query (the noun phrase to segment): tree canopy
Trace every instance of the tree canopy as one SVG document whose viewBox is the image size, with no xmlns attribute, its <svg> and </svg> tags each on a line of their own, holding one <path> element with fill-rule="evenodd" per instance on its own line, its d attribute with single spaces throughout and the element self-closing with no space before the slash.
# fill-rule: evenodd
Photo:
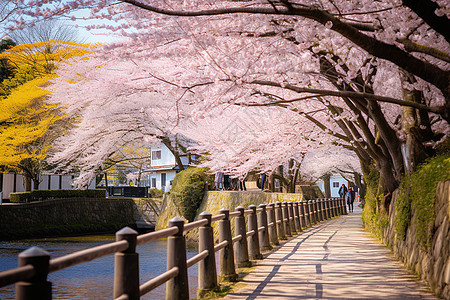
<svg viewBox="0 0 450 300">
<path fill-rule="evenodd" d="M 62 118 L 57 106 L 53 104 L 47 104 L 45 100 L 49 93 L 45 88 L 54 76 L 55 64 L 70 57 L 79 56 L 86 53 L 86 49 L 80 50 L 81 46 L 76 44 L 57 41 L 48 41 L 39 43 L 19 45 L 11 48 L 0 54 L 0 58 L 7 61 L 9 65 L 15 66 L 12 75 L 0 82 L 0 103 L 2 108 L 0 113 L 0 161 L 3 169 L 18 171 L 24 173 L 25 177 L 33 180 L 36 186 L 39 182 L 39 176 L 43 166 L 43 162 L 55 136 L 54 130 L 59 126 L 60 131 L 64 129 L 59 122 Z M 28 183 L 27 190 L 32 187 Z"/>
<path fill-rule="evenodd" d="M 76 131 L 60 139 L 60 152 L 54 156 L 57 161 L 77 160 L 91 178 L 94 171 L 108 155 L 130 139 L 176 136 L 178 132 L 188 133 L 197 143 L 196 149 L 209 152 L 212 165 L 225 166 L 237 175 L 244 174 L 255 167 L 274 170 L 273 165 L 280 157 L 293 158 L 302 153 L 325 146 L 339 146 L 354 151 L 365 174 L 372 166 L 380 172 L 384 192 L 390 192 L 397 187 L 403 174 L 410 171 L 425 157 L 433 154 L 433 147 L 449 136 L 449 38 L 448 1 L 413 1 L 201 1 L 63 1 L 47 1 L 40 7 L 33 6 L 22 11 L 34 21 L 54 16 L 72 16 L 75 10 L 90 8 L 92 19 L 118 21 L 113 25 L 105 23 L 92 28 L 104 27 L 131 40 L 110 45 L 91 55 L 90 60 L 60 68 L 51 101 L 67 105 L 66 112 L 82 119 Z M 220 139 L 224 132 L 220 128 L 233 127 L 233 120 L 244 121 L 248 128 L 238 127 L 239 139 Z M 207 150 L 214 132 L 214 149 Z M 77 144 L 82 143 L 83 155 Z M 87 142 L 96 137 L 99 142 Z M 109 141 L 100 140 L 99 135 Z"/>
</svg>

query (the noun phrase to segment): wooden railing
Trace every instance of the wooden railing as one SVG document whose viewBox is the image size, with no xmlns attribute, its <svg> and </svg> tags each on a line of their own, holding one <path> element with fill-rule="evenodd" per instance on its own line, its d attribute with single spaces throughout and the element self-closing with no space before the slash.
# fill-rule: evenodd
<svg viewBox="0 0 450 300">
<path fill-rule="evenodd" d="M 283 240 L 300 232 L 305 228 L 322 221 L 347 213 L 344 201 L 340 198 L 331 198 L 297 202 L 290 202 L 262 204 L 257 207 L 251 204 L 247 210 L 239 205 L 233 213 L 226 209 L 220 210 L 218 215 L 213 216 L 207 212 L 200 213 L 198 221 L 185 224 L 178 216 L 169 221 L 168 228 L 140 235 L 133 229 L 126 227 L 117 232 L 115 242 L 87 249 L 52 259 L 46 251 L 37 247 L 32 247 L 19 254 L 19 267 L 0 273 L 0 287 L 16 283 L 16 299 L 24 300 L 35 299 L 52 299 L 51 283 L 47 281 L 47 274 L 110 254 L 115 253 L 115 268 L 113 294 L 115 300 L 137 299 L 166 282 L 166 299 L 189 299 L 188 268 L 198 263 L 198 294 L 216 289 L 219 281 L 236 281 L 237 277 L 236 268 L 251 266 L 251 260 L 262 259 L 261 251 L 271 250 L 273 245 L 279 245 L 279 240 Z M 160 275 L 140 285 L 138 257 L 136 246 L 160 239 L 167 238 L 167 271 Z M 185 232 L 199 228 L 199 253 L 190 259 L 186 260 L 186 249 Z M 210 224 L 218 222 L 219 233 L 218 244 L 214 245 L 213 229 Z M 234 217 L 235 224 L 234 237 L 232 235 L 230 219 Z M 217 276 L 215 252 L 218 252 L 219 268 Z"/>
</svg>

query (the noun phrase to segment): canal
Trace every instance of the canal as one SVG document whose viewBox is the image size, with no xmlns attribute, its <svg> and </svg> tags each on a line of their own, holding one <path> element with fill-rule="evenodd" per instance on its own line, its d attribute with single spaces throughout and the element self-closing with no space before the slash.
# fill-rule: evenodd
<svg viewBox="0 0 450 300">
<path fill-rule="evenodd" d="M 98 259 L 49 274 L 48 280 L 52 282 L 53 292 L 53 299 L 77 299 L 81 300 L 92 299 L 113 299 L 114 255 L 109 255 Z M 17 255 L 32 246 L 37 246 L 49 252 L 52 259 L 61 256 L 77 251 L 114 241 L 114 235 L 72 237 L 0 242 L 0 271 L 4 271 L 18 266 Z M 157 241 L 138 246 L 140 269 L 140 278 L 141 284 L 150 279 L 166 271 L 166 239 Z M 189 269 L 190 298 L 196 298 L 197 278 L 197 264 Z M 165 285 L 162 285 L 140 299 L 165 299 Z M 0 289 L 0 300 L 15 299 L 14 284 Z M 188 259 L 198 253 L 197 249 L 189 248 L 187 254 Z"/>
</svg>

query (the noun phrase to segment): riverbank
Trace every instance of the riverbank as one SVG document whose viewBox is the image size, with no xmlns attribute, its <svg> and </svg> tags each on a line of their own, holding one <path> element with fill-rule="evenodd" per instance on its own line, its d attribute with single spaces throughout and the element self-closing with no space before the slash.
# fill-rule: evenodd
<svg viewBox="0 0 450 300">
<path fill-rule="evenodd" d="M 135 227 L 135 204 L 133 199 L 119 199 L 71 198 L 69 199 L 59 199 L 15 205 L 4 205 L 0 206 L 0 240 L 13 240 L 54 236 L 63 236 L 79 234 L 95 233 L 114 232 L 126 226 Z"/>
</svg>

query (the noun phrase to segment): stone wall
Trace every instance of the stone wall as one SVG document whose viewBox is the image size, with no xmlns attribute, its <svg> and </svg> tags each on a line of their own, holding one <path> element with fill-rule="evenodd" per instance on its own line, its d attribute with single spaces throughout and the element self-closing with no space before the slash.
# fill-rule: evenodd
<svg viewBox="0 0 450 300">
<path fill-rule="evenodd" d="M 135 226 L 134 213 L 134 201 L 131 199 L 86 199 L 75 198 L 71 199 L 64 199 L 50 200 L 17 205 L 4 205 L 0 206 L 0 240 L 20 239 L 25 238 L 101 232 L 111 231 L 115 231 L 125 226 Z"/>
<path fill-rule="evenodd" d="M 398 194 L 395 191 L 390 207 L 389 224 L 384 233 L 385 238 L 384 242 L 393 249 L 395 255 L 417 274 L 423 279 L 427 281 L 435 294 L 444 299 L 450 299 L 450 181 L 439 182 L 437 187 L 436 194 L 435 208 L 436 218 L 434 223 L 432 243 L 427 252 L 421 247 L 415 237 L 415 225 L 411 224 L 407 231 L 406 240 L 398 239 L 395 232 L 395 205 Z"/>
<path fill-rule="evenodd" d="M 248 191 L 244 192 L 236 191 L 210 191 L 206 193 L 201 205 L 197 212 L 197 218 L 199 213 L 206 211 L 214 215 L 218 214 L 221 208 L 229 209 L 232 213 L 239 206 L 247 207 L 252 204 L 257 206 L 260 204 L 273 203 L 278 201 L 283 202 L 287 201 L 292 202 L 301 201 L 305 200 L 302 194 L 294 193 L 270 193 L 259 191 Z M 156 229 L 158 230 L 167 227 L 169 220 L 176 216 L 181 217 L 175 204 L 170 200 L 170 196 L 168 196 L 163 206 L 162 211 L 158 219 Z M 191 240 L 197 240 L 197 230 L 192 230 L 187 237 Z M 216 238 L 218 235 L 217 222 L 213 224 Z M 234 221 L 232 221 L 232 227 L 234 227 Z"/>
</svg>

